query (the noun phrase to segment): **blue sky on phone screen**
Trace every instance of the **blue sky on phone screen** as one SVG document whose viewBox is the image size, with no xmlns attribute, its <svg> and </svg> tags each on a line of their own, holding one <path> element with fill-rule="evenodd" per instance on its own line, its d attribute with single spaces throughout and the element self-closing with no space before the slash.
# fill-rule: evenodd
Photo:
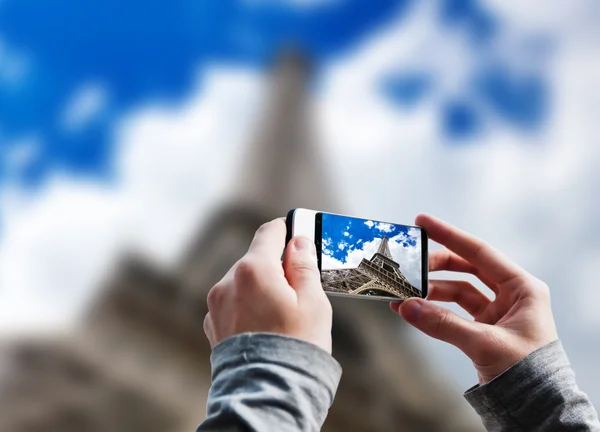
<svg viewBox="0 0 600 432">
<path fill-rule="evenodd" d="M 382 238 L 386 235 L 389 239 L 389 248 L 395 261 L 399 263 L 401 271 L 416 288 L 421 289 L 421 230 L 417 227 L 407 226 L 337 215 L 323 213 L 322 224 L 322 269 L 356 268 L 363 258 L 370 259 L 377 250 Z"/>
</svg>

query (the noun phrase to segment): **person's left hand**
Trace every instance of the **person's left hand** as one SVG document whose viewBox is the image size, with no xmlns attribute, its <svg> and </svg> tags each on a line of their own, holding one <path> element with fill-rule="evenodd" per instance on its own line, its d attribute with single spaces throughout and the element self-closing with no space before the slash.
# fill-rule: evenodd
<svg viewBox="0 0 600 432">
<path fill-rule="evenodd" d="M 228 337 L 247 332 L 265 332 L 291 336 L 314 344 L 331 354 L 332 307 L 322 287 L 317 262 L 315 246 L 312 240 L 304 237 L 294 237 L 286 247 L 283 265 L 280 259 L 285 246 L 286 226 L 283 220 L 277 219 L 260 227 L 257 231 L 248 251 L 210 291 L 207 298 L 209 311 L 204 322 L 204 329 L 212 347 Z"/>
</svg>

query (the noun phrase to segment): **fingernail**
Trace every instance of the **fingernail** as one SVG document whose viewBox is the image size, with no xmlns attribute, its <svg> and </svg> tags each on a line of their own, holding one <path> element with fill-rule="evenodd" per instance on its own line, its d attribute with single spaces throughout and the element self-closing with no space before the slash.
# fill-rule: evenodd
<svg viewBox="0 0 600 432">
<path fill-rule="evenodd" d="M 410 300 L 405 303 L 401 308 L 403 318 L 410 323 L 413 324 L 418 322 L 420 318 L 422 310 L 422 305 L 420 301 L 416 300 Z"/>
<path fill-rule="evenodd" d="M 316 255 L 316 251 L 313 242 L 309 239 L 305 237 L 299 237 L 294 240 L 294 246 L 296 250 L 301 251 L 309 251 L 312 255 Z"/>
</svg>

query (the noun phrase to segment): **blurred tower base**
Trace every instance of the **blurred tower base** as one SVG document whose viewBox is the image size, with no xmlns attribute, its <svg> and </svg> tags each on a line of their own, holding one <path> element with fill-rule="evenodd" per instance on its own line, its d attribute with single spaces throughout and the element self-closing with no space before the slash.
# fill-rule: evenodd
<svg viewBox="0 0 600 432">
<path fill-rule="evenodd" d="M 165 272 L 135 256 L 126 257 L 72 335 L 65 339 L 4 343 L 0 352 L 0 432 L 48 432 L 193 431 L 205 414 L 206 397 L 210 383 L 210 350 L 203 331 L 207 292 L 246 251 L 256 229 L 263 222 L 284 215 L 290 208 L 303 207 L 342 213 L 331 193 L 325 169 L 311 133 L 306 85 L 309 75 L 308 60 L 295 53 L 285 53 L 274 72 L 272 97 L 263 124 L 240 169 L 239 188 L 228 204 L 215 213 L 183 258 L 178 268 Z M 473 431 L 482 429 L 460 398 L 448 391 L 432 377 L 403 331 L 400 319 L 389 312 L 386 304 L 361 300 L 332 299 L 335 315 L 333 328 L 334 354 L 345 370 L 337 397 L 324 427 L 324 431 Z"/>
</svg>

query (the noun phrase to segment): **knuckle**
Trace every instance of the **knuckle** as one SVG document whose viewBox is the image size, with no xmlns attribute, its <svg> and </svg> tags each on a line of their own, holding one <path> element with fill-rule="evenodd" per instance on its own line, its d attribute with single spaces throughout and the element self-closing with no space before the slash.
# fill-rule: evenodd
<svg viewBox="0 0 600 432">
<path fill-rule="evenodd" d="M 303 272 L 307 273 L 312 272 L 317 272 L 317 269 L 315 263 L 304 259 L 302 260 L 293 260 L 290 264 L 291 269 L 296 272 Z"/>
<path fill-rule="evenodd" d="M 536 277 L 529 274 L 522 282 L 523 285 L 527 287 L 529 291 L 538 296 L 542 298 L 550 298 L 550 289 L 548 285 L 544 282 Z"/>
<path fill-rule="evenodd" d="M 534 278 L 536 283 L 535 284 L 536 290 L 543 294 L 548 294 L 549 296 L 550 290 L 550 289 L 548 285 L 544 282 L 536 278 Z"/>
<path fill-rule="evenodd" d="M 205 317 L 203 324 L 203 327 L 205 335 L 211 346 L 212 347 L 214 347 L 215 343 L 214 337 L 214 332 L 210 315 L 210 313 L 208 313 Z"/>
<path fill-rule="evenodd" d="M 209 336 L 210 330 L 210 315 L 211 314 L 207 313 L 204 319 L 203 324 L 203 328 L 206 335 Z"/>
<path fill-rule="evenodd" d="M 209 311 L 214 310 L 219 308 L 222 302 L 223 294 L 223 290 L 221 285 L 217 284 L 210 290 L 207 296 L 207 304 Z"/>
<path fill-rule="evenodd" d="M 456 283 L 457 289 L 452 290 L 451 293 L 450 298 L 451 296 L 451 301 L 460 304 L 465 298 L 465 294 L 469 288 L 471 284 L 465 281 L 460 281 Z"/>
<path fill-rule="evenodd" d="M 536 282 L 536 278 L 526 273 L 511 277 L 507 282 L 501 283 L 501 285 L 509 286 L 511 290 L 523 292 L 534 291 L 534 286 Z"/>
<path fill-rule="evenodd" d="M 435 318 L 433 321 L 433 331 L 437 334 L 445 332 L 452 319 L 449 311 L 443 308 L 441 308 L 436 311 Z"/>
<path fill-rule="evenodd" d="M 245 283 L 250 283 L 255 281 L 259 278 L 261 271 L 260 267 L 261 267 L 260 263 L 256 259 L 246 256 L 238 262 L 234 275 L 235 280 Z"/>
<path fill-rule="evenodd" d="M 537 282 L 535 285 L 535 290 L 540 297 L 544 299 L 550 299 L 550 289 L 548 285 L 544 282 L 540 280 L 537 280 Z"/>
<path fill-rule="evenodd" d="M 493 249 L 486 243 L 480 240 L 476 243 L 474 253 L 473 251 L 472 260 L 474 261 L 478 259 L 483 259 L 483 257 L 490 255 L 493 251 Z"/>
<path fill-rule="evenodd" d="M 261 224 L 256 231 L 256 234 L 262 233 L 267 230 L 272 223 L 272 221 L 270 221 Z"/>
<path fill-rule="evenodd" d="M 489 246 L 484 241 L 477 237 L 473 239 L 472 249 L 466 258 L 469 262 L 470 261 L 479 257 L 487 251 L 488 251 Z"/>
<path fill-rule="evenodd" d="M 485 313 L 488 307 L 488 304 L 484 303 L 475 303 L 471 308 L 470 312 L 473 317 L 479 318 Z"/>
</svg>

